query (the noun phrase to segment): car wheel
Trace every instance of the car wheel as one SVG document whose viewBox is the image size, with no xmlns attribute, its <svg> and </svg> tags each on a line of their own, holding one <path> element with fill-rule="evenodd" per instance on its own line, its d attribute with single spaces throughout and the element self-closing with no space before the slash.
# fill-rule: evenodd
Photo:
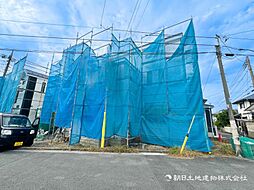
<svg viewBox="0 0 254 190">
<path fill-rule="evenodd" d="M 32 146 L 32 145 L 34 141 L 34 139 L 30 139 L 24 143 L 24 146 Z"/>
<path fill-rule="evenodd" d="M 7 148 L 5 146 L 0 146 L 0 152 L 2 152 Z"/>
</svg>

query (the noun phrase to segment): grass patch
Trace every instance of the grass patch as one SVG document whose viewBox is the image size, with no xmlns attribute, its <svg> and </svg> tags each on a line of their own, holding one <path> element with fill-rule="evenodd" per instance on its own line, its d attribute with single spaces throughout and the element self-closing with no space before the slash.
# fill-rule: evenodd
<svg viewBox="0 0 254 190">
<path fill-rule="evenodd" d="M 173 148 L 168 148 L 167 154 L 171 156 L 178 157 L 188 157 L 186 158 L 201 157 L 207 155 L 207 153 L 197 152 L 199 151 L 194 151 L 186 149 L 184 150 L 182 156 L 180 153 L 180 148 L 178 147 L 171 147 Z"/>
<path fill-rule="evenodd" d="M 122 145 L 116 146 L 111 146 L 103 148 L 98 147 L 98 146 L 87 144 L 79 144 L 71 146 L 70 147 L 68 143 L 58 142 L 54 142 L 46 141 L 42 143 L 37 143 L 32 146 L 35 148 L 42 149 L 46 147 L 49 149 L 65 150 L 74 151 L 81 151 L 100 152 L 104 152 L 123 153 L 135 153 L 139 152 L 137 148 L 134 148 L 130 147 L 128 149 L 126 145 L 120 146 Z"/>
<path fill-rule="evenodd" d="M 180 153 L 180 149 L 179 147 L 175 147 L 169 148 L 167 150 L 167 154 L 171 156 L 180 157 L 185 157 L 189 158 L 198 157 L 206 157 L 210 155 L 213 156 L 234 156 L 235 154 L 231 146 L 231 144 L 223 142 L 214 141 L 214 146 L 213 146 L 211 154 L 185 149 L 182 155 Z"/>
<path fill-rule="evenodd" d="M 105 152 L 122 153 L 135 153 L 139 152 L 138 149 L 134 148 L 127 148 L 127 146 L 116 146 L 101 148 L 93 146 L 88 147 L 80 145 L 76 145 L 72 146 L 69 146 L 69 150 L 87 151 L 96 152 Z"/>
<path fill-rule="evenodd" d="M 234 156 L 235 154 L 235 153 L 232 148 L 231 144 L 223 142 L 214 141 L 213 144 L 214 142 L 214 146 L 212 150 L 212 154 L 218 156 Z"/>
<path fill-rule="evenodd" d="M 125 153 L 135 153 L 147 151 L 148 152 L 162 152 L 174 157 L 191 158 L 197 157 L 218 156 L 234 156 L 235 154 L 230 144 L 223 142 L 213 141 L 214 145 L 211 154 L 185 149 L 182 155 L 180 153 L 180 147 L 165 147 L 161 146 L 149 145 L 144 146 L 144 149 L 131 147 L 127 147 L 126 145 L 122 145 L 108 146 L 104 148 L 103 149 L 98 146 L 98 143 L 88 143 L 88 142 L 75 145 L 71 146 L 70 147 L 68 143 L 58 142 L 52 142 L 48 140 L 49 141 L 40 141 L 40 143 L 35 143 L 32 148 L 45 149 L 59 150 L 80 151 L 101 152 Z"/>
</svg>

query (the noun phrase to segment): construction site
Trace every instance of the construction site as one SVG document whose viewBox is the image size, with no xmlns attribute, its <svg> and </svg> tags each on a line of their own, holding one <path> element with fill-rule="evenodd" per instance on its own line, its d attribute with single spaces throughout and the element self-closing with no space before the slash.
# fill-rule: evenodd
<svg viewBox="0 0 254 190">
<path fill-rule="evenodd" d="M 254 3 L 247 0 L 235 0 L 234 3 L 226 0 L 203 1 L 159 0 L 131 0 L 127 1 L 111 0 L 56 0 L 52 1 L 42 0 L 1 0 L 0 5 L 0 168 L 0 190 L 25 189 L 57 189 L 62 190 L 79 189 L 184 189 L 188 190 L 199 189 L 253 189 L 254 133 L 254 94 L 253 51 Z"/>
<path fill-rule="evenodd" d="M 198 53 L 192 19 L 189 19 L 152 33 L 141 32 L 141 38 L 135 42 L 131 36 L 123 39 L 117 38 L 113 27 L 97 30 L 92 30 L 81 36 L 77 35 L 76 43 L 65 49 L 60 60 L 56 61 L 52 58 L 47 85 L 40 117 L 40 129 L 54 134 L 56 130 L 69 132 L 69 144 L 73 145 L 80 142 L 81 137 L 100 141 L 102 147 L 109 144 L 109 139 L 116 138 L 128 146 L 131 142 L 145 143 L 170 147 L 181 146 L 186 135 L 188 133 L 187 149 L 210 153 L 212 145 L 208 137 L 205 115 L 203 105 L 203 100 L 198 62 Z M 15 99 L 19 81 L 23 74 L 27 56 L 15 63 L 9 78 L 9 83 L 3 83 L 1 112 L 11 112 L 13 103 Z M 170 33 L 173 27 L 179 29 L 179 25 L 185 25 L 185 30 L 177 33 Z M 118 30 L 119 36 L 123 32 Z"/>
</svg>

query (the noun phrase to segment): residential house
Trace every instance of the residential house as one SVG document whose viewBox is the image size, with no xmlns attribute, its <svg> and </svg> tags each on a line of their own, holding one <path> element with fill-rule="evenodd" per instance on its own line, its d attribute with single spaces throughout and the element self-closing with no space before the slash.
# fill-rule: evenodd
<svg viewBox="0 0 254 190">
<path fill-rule="evenodd" d="M 238 113 L 241 119 L 246 119 L 250 120 L 254 119 L 254 115 L 253 112 L 250 111 L 249 107 L 253 105 L 254 105 L 254 94 L 250 95 L 235 101 L 234 103 L 233 101 L 233 104 L 237 104 L 237 107 Z"/>
<path fill-rule="evenodd" d="M 25 71 L 22 76 L 18 88 L 14 104 L 13 103 L 12 113 L 14 113 L 28 116 L 32 122 L 35 118 L 40 116 L 40 113 L 42 108 L 48 77 L 48 76 L 31 70 L 25 69 Z"/>
<path fill-rule="evenodd" d="M 252 94 L 245 97 L 235 101 L 233 104 L 237 104 L 238 108 L 238 115 L 235 116 L 237 123 L 237 124 L 240 128 L 242 131 L 244 135 L 254 138 L 254 94 Z"/>
</svg>

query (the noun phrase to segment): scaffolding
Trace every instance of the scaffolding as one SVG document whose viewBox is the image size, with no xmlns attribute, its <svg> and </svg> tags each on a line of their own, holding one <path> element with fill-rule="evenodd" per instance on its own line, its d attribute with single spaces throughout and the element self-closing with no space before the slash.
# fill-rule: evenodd
<svg viewBox="0 0 254 190">
<path fill-rule="evenodd" d="M 113 27 L 95 33 L 91 30 L 91 39 L 87 42 L 77 43 L 82 38 L 77 38 L 76 44 L 64 51 L 62 59 L 56 65 L 52 64 L 44 104 L 42 109 L 41 124 L 49 124 L 52 111 L 56 113 L 56 126 L 62 128 L 71 128 L 70 144 L 77 144 L 82 136 L 94 139 L 101 139 L 103 119 L 106 118 L 105 138 L 116 136 L 126 139 L 128 145 L 129 139 L 138 137 L 142 142 L 167 146 L 181 146 L 189 125 L 194 115 L 195 116 L 187 147 L 194 150 L 209 152 L 211 144 L 208 138 L 204 115 L 203 101 L 198 63 L 198 55 L 193 24 L 191 20 L 185 33 L 174 36 L 173 42 L 180 40 L 174 52 L 167 52 L 170 44 L 170 37 L 165 35 L 165 29 L 145 36 L 156 36 L 155 41 L 143 44 L 141 38 L 141 46 L 137 46 L 131 38 L 121 40 L 113 35 Z M 100 48 L 92 48 L 94 38 L 106 31 L 111 31 L 111 43 L 101 45 L 108 51 L 100 56 L 96 54 Z M 104 118 L 104 112 L 106 112 L 106 117 Z"/>
</svg>

